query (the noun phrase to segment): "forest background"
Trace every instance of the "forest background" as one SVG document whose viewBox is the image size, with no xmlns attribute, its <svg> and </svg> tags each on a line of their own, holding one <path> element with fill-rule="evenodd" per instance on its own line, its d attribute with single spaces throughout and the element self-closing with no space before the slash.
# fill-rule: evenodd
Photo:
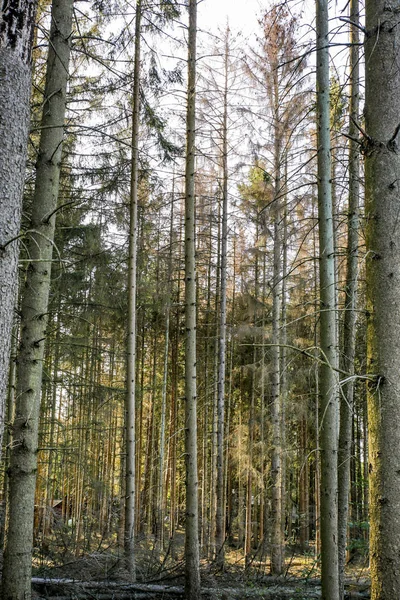
<svg viewBox="0 0 400 600">
<path fill-rule="evenodd" d="M 322 177 L 317 163 L 316 72 L 313 2 L 288 1 L 260 6 L 256 35 L 243 34 L 226 23 L 210 28 L 210 2 L 199 4 L 196 84 L 195 169 L 188 167 L 190 120 L 186 103 L 187 38 L 186 7 L 172 2 L 69 2 L 70 16 L 54 13 L 59 2 L 39 1 L 34 43 L 31 125 L 20 242 L 19 297 L 15 312 L 3 458 L 3 501 L 10 493 L 5 565 L 21 550 L 13 540 L 13 520 L 21 528 L 23 508 L 12 516 L 14 498 L 26 493 L 16 474 L 27 447 L 38 459 L 30 485 L 36 496 L 31 511 L 34 521 L 33 564 L 41 575 L 61 566 L 77 568 L 78 558 L 94 555 L 108 575 L 147 579 L 174 573 L 183 557 L 182 533 L 188 518 L 185 396 L 185 360 L 187 366 L 187 259 L 188 181 L 194 177 L 196 194 L 194 235 L 196 283 L 193 300 L 196 336 L 197 398 L 198 531 L 201 562 L 219 570 L 241 567 L 245 573 L 287 575 L 296 554 L 312 557 L 303 569 L 316 570 L 321 549 L 321 487 L 320 433 L 326 431 L 331 402 L 321 406 L 322 367 L 329 366 L 341 417 L 328 435 L 339 443 L 339 484 L 339 524 L 341 595 L 345 559 L 367 566 L 369 536 L 367 380 L 371 381 L 367 365 L 365 274 L 366 254 L 362 163 L 355 156 L 363 145 L 363 58 L 359 34 L 364 14 L 356 2 L 333 3 L 330 28 L 329 129 L 332 226 L 333 304 L 321 311 L 320 263 L 324 250 L 318 228 L 318 184 Z M 32 449 L 24 431 L 34 416 L 26 397 L 31 391 L 21 374 L 27 361 L 24 320 L 33 303 L 32 270 L 43 262 L 52 264 L 44 336 L 33 343 L 43 348 L 42 368 L 37 425 Z M 55 208 L 45 210 L 38 222 L 53 222 L 54 238 L 34 227 L 40 163 L 44 153 L 43 131 L 62 129 L 48 160 L 58 169 Z M 50 99 L 65 85 L 63 125 L 45 125 Z M 320 314 L 333 314 L 334 356 L 325 354 Z M 49 95 L 50 47 L 66 80 Z M 71 31 L 63 36 L 69 51 L 63 60 L 53 41 L 68 21 Z M 44 239 L 53 255 L 44 259 L 39 246 Z M 134 399 L 133 413 L 126 400 L 127 389 Z"/>
</svg>

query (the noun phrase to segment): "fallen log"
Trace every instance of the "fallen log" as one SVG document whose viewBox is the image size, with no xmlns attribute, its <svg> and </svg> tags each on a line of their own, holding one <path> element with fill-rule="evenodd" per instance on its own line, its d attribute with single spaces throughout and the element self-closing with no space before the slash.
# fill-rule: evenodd
<svg viewBox="0 0 400 600">
<path fill-rule="evenodd" d="M 109 581 L 100 582 L 96 581 L 84 581 L 66 578 L 53 579 L 33 577 L 32 584 L 39 589 L 45 589 L 47 599 L 70 600 L 71 596 L 65 595 L 61 596 L 50 593 L 56 588 L 64 587 L 68 590 L 72 588 L 73 598 L 96 598 L 96 600 L 129 600 L 133 598 L 137 600 L 146 598 L 171 596 L 176 599 L 184 595 L 184 587 L 141 583 L 125 583 Z M 201 594 L 208 599 L 220 598 L 224 600 L 262 598 L 262 600 L 274 600 L 305 599 L 321 599 L 321 590 L 316 586 L 303 585 L 299 582 L 291 582 L 293 586 L 283 581 L 269 586 L 264 584 L 253 587 L 245 586 L 203 588 Z M 364 583 L 362 591 L 352 589 L 345 592 L 345 600 L 367 600 L 371 596 Z M 353 588 L 357 584 L 351 583 Z M 63 590 L 64 595 L 67 590 Z"/>
<path fill-rule="evenodd" d="M 32 577 L 32 584 L 38 586 L 75 586 L 79 588 L 104 589 L 116 589 L 124 591 L 142 591 L 148 593 L 152 593 L 175 594 L 179 595 L 184 593 L 184 589 L 183 586 L 170 586 L 154 584 L 128 583 L 122 582 L 106 581 L 102 582 L 77 580 L 69 578 L 61 578 L 57 579 L 51 578 L 44 578 Z"/>
</svg>

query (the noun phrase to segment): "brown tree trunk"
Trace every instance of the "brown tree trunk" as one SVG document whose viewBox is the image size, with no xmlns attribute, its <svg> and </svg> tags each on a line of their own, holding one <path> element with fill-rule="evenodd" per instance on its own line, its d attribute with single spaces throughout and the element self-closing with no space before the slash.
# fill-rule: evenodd
<svg viewBox="0 0 400 600">
<path fill-rule="evenodd" d="M 366 133 L 362 142 L 365 155 L 367 239 L 368 370 L 371 375 L 368 398 L 370 496 L 370 518 L 371 600 L 394 600 L 400 598 L 399 556 L 400 552 L 400 434 L 398 425 L 400 420 L 400 314 L 398 305 L 400 293 L 399 195 L 400 154 L 399 149 L 400 81 L 399 58 L 400 30 L 398 24 L 400 0 L 366 0 L 366 33 L 365 50 L 366 72 L 365 121 Z"/>
</svg>

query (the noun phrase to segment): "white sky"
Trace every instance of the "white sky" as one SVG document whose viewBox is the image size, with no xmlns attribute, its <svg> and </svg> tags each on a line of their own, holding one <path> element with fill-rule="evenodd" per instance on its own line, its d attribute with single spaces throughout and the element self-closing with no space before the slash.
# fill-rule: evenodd
<svg viewBox="0 0 400 600">
<path fill-rule="evenodd" d="M 198 25 L 200 29 L 208 29 L 215 31 L 220 27 L 224 27 L 228 18 L 231 29 L 236 30 L 241 30 L 245 36 L 249 35 L 257 30 L 257 18 L 261 11 L 262 7 L 266 7 L 267 3 L 266 0 L 202 0 L 198 6 Z"/>
<path fill-rule="evenodd" d="M 258 26 L 258 19 L 262 12 L 271 7 L 277 0 L 200 0 L 198 6 L 198 27 L 203 30 L 215 32 L 220 28 L 225 27 L 228 17 L 231 29 L 241 31 L 246 38 L 257 32 Z M 307 25 L 311 25 L 315 17 L 315 0 L 289 0 L 289 5 L 295 14 L 302 13 L 302 21 Z M 334 14 L 338 15 L 349 2 L 346 0 L 330 0 L 330 17 L 333 18 Z"/>
</svg>

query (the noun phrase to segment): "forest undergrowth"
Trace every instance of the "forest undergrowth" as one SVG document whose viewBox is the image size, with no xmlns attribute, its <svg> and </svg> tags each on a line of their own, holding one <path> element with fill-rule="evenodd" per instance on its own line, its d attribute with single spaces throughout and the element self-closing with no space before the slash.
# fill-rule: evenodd
<svg viewBox="0 0 400 600">
<path fill-rule="evenodd" d="M 98 547 L 87 552 L 81 551 L 80 555 L 69 550 L 67 534 L 56 535 L 37 551 L 34 558 L 33 589 L 37 600 L 46 598 L 62 600 L 73 599 L 122 600 L 134 598 L 165 598 L 171 599 L 184 597 L 184 531 L 178 531 L 161 552 L 159 544 L 155 538 L 147 537 L 139 538 L 137 545 L 137 582 L 131 582 L 124 566 L 123 553 L 116 540 L 106 542 L 98 538 Z M 261 553 L 260 548 L 254 548 L 251 558 L 246 561 L 241 548 L 236 548 L 233 544 L 225 548 L 225 567 L 222 571 L 215 562 L 202 558 L 201 566 L 202 597 L 225 600 L 229 598 L 254 598 L 296 600 L 321 597 L 320 578 L 320 564 L 312 543 L 305 553 L 295 543 L 286 545 L 285 570 L 281 577 L 271 576 L 269 555 Z M 356 551 L 349 557 L 346 569 L 346 598 L 369 598 L 369 568 L 367 555 L 361 550 Z"/>
</svg>

